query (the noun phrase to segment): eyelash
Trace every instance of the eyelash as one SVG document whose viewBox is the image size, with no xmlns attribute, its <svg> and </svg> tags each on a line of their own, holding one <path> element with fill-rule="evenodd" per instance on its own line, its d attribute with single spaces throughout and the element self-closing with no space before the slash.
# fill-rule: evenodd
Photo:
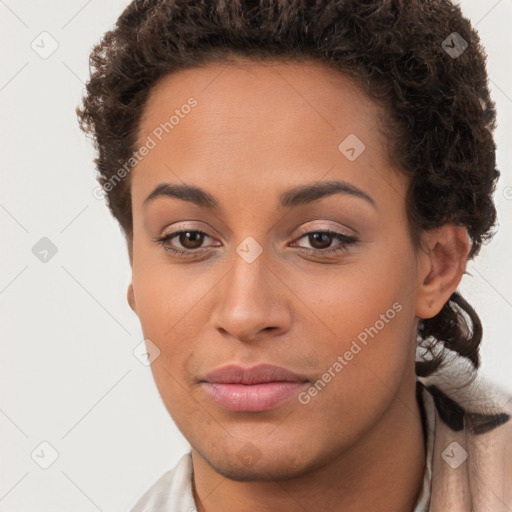
<svg viewBox="0 0 512 512">
<path fill-rule="evenodd" d="M 331 235 L 343 244 L 333 249 L 312 249 L 300 247 L 311 253 L 330 254 L 337 254 L 348 250 L 349 246 L 353 245 L 358 242 L 357 238 L 343 234 L 332 230 L 327 229 L 323 230 L 316 230 L 303 232 L 297 240 L 299 240 L 311 234 L 326 234 Z M 184 233 L 198 233 L 209 237 L 208 234 L 200 230 L 190 230 L 188 229 L 176 231 L 155 239 L 165 250 L 173 254 L 184 256 L 186 257 L 193 256 L 201 252 L 208 252 L 211 250 L 204 248 L 183 250 L 171 247 L 168 243 L 170 240 Z"/>
</svg>

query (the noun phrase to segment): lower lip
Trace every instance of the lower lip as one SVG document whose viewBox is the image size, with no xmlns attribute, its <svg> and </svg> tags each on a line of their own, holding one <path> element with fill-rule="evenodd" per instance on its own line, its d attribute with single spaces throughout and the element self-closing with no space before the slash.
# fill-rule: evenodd
<svg viewBox="0 0 512 512">
<path fill-rule="evenodd" d="M 236 384 L 204 383 L 204 389 L 214 401 L 231 410 L 238 411 L 247 411 L 252 412 L 268 410 L 272 409 L 280 405 L 292 396 L 297 394 L 308 383 L 304 382 L 286 382 L 270 382 L 250 385 Z"/>
</svg>

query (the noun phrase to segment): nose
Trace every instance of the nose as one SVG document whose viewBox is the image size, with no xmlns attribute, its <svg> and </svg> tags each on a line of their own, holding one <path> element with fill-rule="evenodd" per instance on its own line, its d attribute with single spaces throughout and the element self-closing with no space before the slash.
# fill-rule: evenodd
<svg viewBox="0 0 512 512">
<path fill-rule="evenodd" d="M 276 336 L 285 332 L 290 328 L 291 320 L 290 304 L 289 299 L 291 293 L 284 283 L 277 277 L 277 271 L 270 266 L 265 253 L 260 254 L 255 260 L 249 263 L 235 252 L 231 269 L 216 289 L 215 304 L 211 319 L 214 328 L 220 331 L 224 337 L 230 337 L 239 341 L 247 342 L 262 339 L 268 335 Z"/>
</svg>

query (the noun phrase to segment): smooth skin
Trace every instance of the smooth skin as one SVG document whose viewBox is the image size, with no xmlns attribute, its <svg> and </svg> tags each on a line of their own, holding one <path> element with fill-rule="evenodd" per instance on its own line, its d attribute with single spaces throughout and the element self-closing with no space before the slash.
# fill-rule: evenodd
<svg viewBox="0 0 512 512">
<path fill-rule="evenodd" d="M 411 511 L 422 483 L 425 461 L 423 430 L 416 396 L 414 367 L 418 319 L 436 315 L 457 287 L 464 272 L 470 244 L 464 227 L 447 225 L 422 234 L 425 250 L 414 251 L 408 228 L 405 207 L 406 179 L 394 166 L 378 128 L 383 111 L 346 76 L 316 62 L 288 63 L 276 61 L 254 62 L 240 60 L 233 64 L 215 63 L 166 75 L 151 91 L 140 127 L 139 145 L 192 96 L 198 102 L 131 172 L 133 233 L 129 248 L 133 273 L 127 301 L 140 320 L 143 332 L 162 352 L 150 366 L 162 399 L 175 423 L 191 445 L 194 471 L 193 490 L 199 512 L 310 511 Z M 261 363 L 278 364 L 316 383 L 367 327 L 373 326 L 395 302 L 403 307 L 307 405 L 294 396 L 272 411 L 232 412 L 212 401 L 200 382 L 208 372 L 232 362 L 248 367 Z M 292 187 L 342 179 L 371 197 L 374 204 L 353 194 L 337 193 L 291 208 L 280 206 L 278 197 Z M 220 204 L 217 211 L 175 197 L 163 196 L 144 202 L 161 183 L 194 185 L 207 191 Z M 364 151 L 352 162 L 337 147 L 352 133 L 366 145 Z M 250 264 L 235 251 L 250 236 L 263 252 Z M 171 238 L 165 245 L 189 252 L 186 256 L 171 254 L 157 239 L 179 229 L 206 233 Z M 328 229 L 358 239 L 349 246 L 332 236 L 310 235 Z M 328 254 L 327 250 L 345 246 L 340 252 Z"/>
</svg>

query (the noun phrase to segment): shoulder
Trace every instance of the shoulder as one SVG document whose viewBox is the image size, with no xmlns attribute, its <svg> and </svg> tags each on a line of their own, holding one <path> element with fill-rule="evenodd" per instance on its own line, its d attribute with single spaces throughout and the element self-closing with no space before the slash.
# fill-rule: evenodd
<svg viewBox="0 0 512 512">
<path fill-rule="evenodd" d="M 130 512 L 158 512 L 164 510 L 179 510 L 183 512 L 196 512 L 191 486 L 192 478 L 192 460 L 191 453 L 189 452 L 182 456 L 174 468 L 167 471 L 144 493 L 130 510 Z"/>
</svg>

